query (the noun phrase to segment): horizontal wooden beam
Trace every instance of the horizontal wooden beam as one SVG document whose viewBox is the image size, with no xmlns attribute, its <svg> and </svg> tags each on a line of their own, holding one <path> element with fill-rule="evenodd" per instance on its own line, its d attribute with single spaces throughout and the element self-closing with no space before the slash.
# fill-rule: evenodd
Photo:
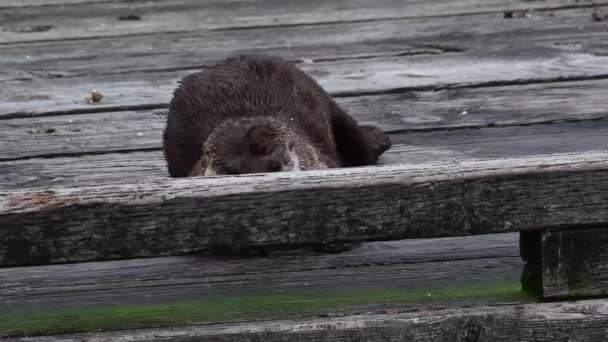
<svg viewBox="0 0 608 342">
<path fill-rule="evenodd" d="M 608 226 L 602 228 L 579 230 L 548 230 L 522 233 L 522 255 L 527 263 L 523 274 L 524 290 L 543 299 L 577 298 L 608 296 Z"/>
<path fill-rule="evenodd" d="M 220 342 L 229 341 L 330 341 L 334 342 L 358 341 L 375 342 L 398 341 L 488 341 L 499 342 L 526 341 L 549 342 L 566 340 L 571 341 L 599 342 L 605 341 L 608 322 L 608 300 L 590 300 L 578 302 L 474 307 L 399 313 L 365 314 L 340 317 L 203 325 L 178 328 L 150 329 L 59 336 L 37 337 L 36 341 L 42 342 L 77 341 L 143 341 L 158 342 L 170 340 L 178 342 L 203 340 Z M 6 342 L 31 341 L 31 338 L 8 338 Z"/>
<path fill-rule="evenodd" d="M 522 293 L 519 278 L 522 261 L 518 254 L 518 233 L 462 237 L 373 242 L 357 244 L 349 252 L 321 254 L 308 250 L 277 251 L 266 257 L 184 256 L 8 268 L 0 268 L 0 295 L 2 306 L 0 313 L 0 340 L 13 335 L 63 334 L 109 330 L 121 330 L 229 322 L 249 322 L 258 320 L 291 319 L 331 316 L 373 311 L 380 307 L 384 310 L 411 311 L 443 307 L 521 304 L 533 302 L 533 298 Z M 64 317 L 78 317 L 68 321 Z"/>
<path fill-rule="evenodd" d="M 169 255 L 198 251 L 223 250 L 227 251 L 253 247 L 293 246 L 345 241 L 437 237 L 493 233 L 568 224 L 581 225 L 608 222 L 608 151 L 576 154 L 552 155 L 506 159 L 390 166 L 227 177 L 172 179 L 165 177 L 143 178 L 136 183 L 81 187 L 36 188 L 0 192 L 0 265 L 34 264 Z"/>
</svg>

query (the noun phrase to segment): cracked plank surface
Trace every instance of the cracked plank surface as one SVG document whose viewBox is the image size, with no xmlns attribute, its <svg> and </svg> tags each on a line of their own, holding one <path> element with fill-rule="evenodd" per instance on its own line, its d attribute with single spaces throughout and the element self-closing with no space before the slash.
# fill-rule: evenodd
<svg viewBox="0 0 608 342">
<path fill-rule="evenodd" d="M 336 98 L 338 102 L 363 124 L 375 125 L 390 133 L 395 142 L 413 146 L 447 150 L 457 154 L 467 153 L 475 144 L 478 151 L 486 150 L 492 157 L 579 151 L 608 147 L 601 137 L 606 134 L 608 113 L 604 108 L 607 79 L 583 82 L 565 82 L 519 86 L 490 87 L 467 89 L 449 89 L 437 91 L 414 91 L 405 93 Z M 5 137 L 0 150 L 0 161 L 37 157 L 137 151 L 155 149 L 161 150 L 160 135 L 166 121 L 166 109 L 61 115 L 0 120 L 0 134 Z M 397 146 L 388 152 L 390 163 L 416 162 L 417 157 L 397 152 L 408 146 Z M 492 154 L 501 139 L 508 148 Z M 447 132 L 443 130 L 457 128 L 480 128 L 473 130 Z M 538 125 L 543 123 L 553 123 L 553 125 Z M 573 123 L 559 124 L 564 121 Z"/>
<path fill-rule="evenodd" d="M 423 1 L 408 1 L 405 6 L 402 0 L 379 0 L 370 9 L 369 2 L 362 0 L 353 1 L 345 0 L 324 1 L 270 0 L 247 1 L 241 0 L 208 0 L 204 1 L 190 0 L 173 0 L 175 1 L 131 2 L 95 2 L 65 6 L 21 7 L 0 9 L 0 19 L 3 29 L 0 33 L 0 44 L 34 41 L 76 39 L 128 35 L 147 35 L 168 32 L 190 31 L 194 29 L 217 29 L 314 24 L 329 22 L 373 20 L 408 17 L 458 15 L 518 9 L 546 9 L 579 6 L 589 7 L 607 2 L 600 0 L 592 2 L 583 1 L 578 4 L 568 0 L 554 0 L 550 2 L 529 2 L 524 4 L 517 0 L 487 0 L 482 2 L 471 0 L 450 1 L 446 0 L 429 2 Z M 140 16 L 140 20 L 118 20 L 118 17 L 133 14 Z"/>
<path fill-rule="evenodd" d="M 0 232 L 0 262 L 5 265 L 52 263 L 179 254 L 195 251 L 256 246 L 295 246 L 336 241 L 418 238 L 483 234 L 516 231 L 542 225 L 546 227 L 568 224 L 592 224 L 608 222 L 608 155 L 605 151 L 575 154 L 536 156 L 521 158 L 422 164 L 224 177 L 177 179 L 151 177 L 135 183 L 109 184 L 86 187 L 49 187 L 0 192 L 0 223 L 5 229 Z"/>
<path fill-rule="evenodd" d="M 3 47 L 3 53 L 0 57 L 0 80 L 51 78 L 130 73 L 140 71 L 156 71 L 195 69 L 208 62 L 235 52 L 252 52 L 278 55 L 293 61 L 311 60 L 317 62 L 339 59 L 355 59 L 476 50 L 498 50 L 510 46 L 524 46 L 529 49 L 540 48 L 557 48 L 562 50 L 595 53 L 605 52 L 605 29 L 604 24 L 590 20 L 593 8 L 584 8 L 535 13 L 533 19 L 504 19 L 500 13 L 483 14 L 466 16 L 450 16 L 439 18 L 415 18 L 398 20 L 295 26 L 278 29 L 271 27 L 230 31 L 201 31 L 157 34 L 148 36 L 129 36 L 105 38 L 90 40 L 71 40 L 10 45 Z"/>
<path fill-rule="evenodd" d="M 368 92 L 379 93 L 390 91 L 442 88 L 460 86 L 478 86 L 505 83 L 527 83 L 605 77 L 608 73 L 608 56 L 596 56 L 585 53 L 564 53 L 555 49 L 526 49 L 512 52 L 518 54 L 515 58 L 495 52 L 491 53 L 420 56 L 383 58 L 363 60 L 335 61 L 300 65 L 302 69 L 316 79 L 326 90 L 334 95 L 355 95 Z M 90 111 L 113 110 L 141 106 L 165 107 L 179 79 L 193 71 L 142 73 L 122 75 L 39 80 L 35 82 L 27 81 L 17 81 L 6 83 L 0 94 L 4 99 L 0 104 L 0 117 L 23 116 L 58 113 L 68 111 Z M 84 97 L 89 89 L 100 89 L 105 98 L 98 104 L 90 105 L 84 104 Z"/>
</svg>

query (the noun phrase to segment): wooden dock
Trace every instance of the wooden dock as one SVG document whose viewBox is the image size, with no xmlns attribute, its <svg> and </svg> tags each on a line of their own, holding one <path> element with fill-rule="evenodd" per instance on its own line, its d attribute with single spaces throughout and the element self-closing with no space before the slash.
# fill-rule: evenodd
<svg viewBox="0 0 608 342">
<path fill-rule="evenodd" d="M 608 0 L 307 0 L 0 0 L 0 341 L 502 341 L 608 341 Z M 241 51 L 286 57 L 312 76 L 361 123 L 376 125 L 389 133 L 394 145 L 375 167 L 231 177 L 169 179 L 161 149 L 161 137 L 172 92 L 180 78 L 217 59 Z M 84 99 L 94 89 L 104 96 L 96 103 Z"/>
</svg>

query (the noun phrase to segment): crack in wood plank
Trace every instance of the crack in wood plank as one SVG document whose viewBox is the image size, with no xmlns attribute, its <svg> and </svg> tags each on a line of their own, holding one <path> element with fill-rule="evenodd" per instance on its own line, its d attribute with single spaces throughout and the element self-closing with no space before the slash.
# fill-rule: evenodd
<svg viewBox="0 0 608 342">
<path fill-rule="evenodd" d="M 170 179 L 163 177 L 140 178 L 136 183 L 117 183 L 86 187 L 53 187 L 0 191 L 0 257 L 4 265 L 34 264 L 168 255 L 211 250 L 237 251 L 254 246 L 272 248 L 284 246 L 290 248 L 319 243 L 471 235 L 517 231 L 539 225 L 588 224 L 608 222 L 608 172 L 608 152 L 588 152 L 577 154 L 553 155 L 519 158 L 407 165 L 225 177 Z M 41 192 L 50 193 L 43 208 L 29 199 Z"/>
<path fill-rule="evenodd" d="M 6 64 L 0 79 L 37 78 L 49 72 L 50 77 L 69 77 L 81 75 L 116 74 L 145 71 L 181 70 L 198 68 L 203 64 L 234 52 L 252 51 L 268 54 L 277 54 L 289 60 L 337 58 L 362 55 L 386 56 L 428 50 L 428 45 L 450 50 L 496 50 L 503 46 L 515 45 L 560 47 L 564 51 L 575 52 L 584 49 L 589 53 L 602 50 L 600 37 L 604 34 L 604 26 L 596 24 L 587 25 L 581 30 L 581 21 L 588 19 L 587 11 L 573 10 L 562 13 L 557 17 L 547 17 L 531 20 L 511 22 L 495 21 L 491 15 L 475 16 L 466 21 L 449 18 L 441 19 L 441 30 L 437 30 L 437 22 L 420 19 L 390 23 L 328 25 L 322 26 L 280 30 L 269 29 L 235 33 L 191 32 L 183 34 L 159 34 L 146 39 L 140 37 L 101 39 L 89 42 L 61 42 L 19 45 L 5 48 L 0 63 Z M 577 39 L 579 48 L 573 50 L 562 45 L 569 39 Z M 96 50 L 105 45 L 112 46 L 112 56 Z M 404 33 L 403 26 L 409 28 Z M 458 47 L 453 46 L 458 41 Z"/>
<path fill-rule="evenodd" d="M 12 8 L 0 10 L 0 20 L 6 28 L 35 25 L 40 22 L 40 18 L 53 18 L 53 20 L 41 20 L 47 23 L 52 22 L 58 28 L 47 32 L 38 32 L 25 35 L 8 32 L 0 32 L 0 44 L 42 41 L 111 36 L 118 36 L 128 34 L 154 34 L 171 31 L 176 32 L 198 29 L 237 28 L 241 27 L 290 25 L 295 23 L 306 24 L 341 21 L 352 21 L 409 17 L 459 15 L 523 8 L 532 9 L 552 9 L 595 6 L 606 4 L 601 0 L 596 0 L 594 4 L 584 3 L 573 4 L 566 0 L 556 0 L 549 3 L 531 3 L 523 4 L 519 1 L 490 0 L 479 3 L 468 1 L 437 1 L 422 4 L 414 3 L 403 6 L 400 0 L 384 0 L 377 2 L 372 11 L 366 2 L 338 1 L 329 2 L 317 0 L 305 2 L 292 2 L 275 7 L 273 3 L 240 2 L 239 15 L 234 15 L 232 6 L 221 1 L 211 1 L 175 0 L 136 4 L 116 2 L 106 3 L 94 3 L 63 7 L 57 6 Z M 135 23 L 127 21 L 120 22 L 115 19 L 121 15 L 136 10 L 144 19 Z"/>
</svg>

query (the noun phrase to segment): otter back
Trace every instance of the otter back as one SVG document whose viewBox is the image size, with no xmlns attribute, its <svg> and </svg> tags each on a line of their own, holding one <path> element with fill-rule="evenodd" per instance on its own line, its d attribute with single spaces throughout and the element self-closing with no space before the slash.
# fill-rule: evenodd
<svg viewBox="0 0 608 342">
<path fill-rule="evenodd" d="M 203 71 L 186 76 L 179 83 L 170 104 L 166 127 L 163 134 L 164 150 L 170 177 L 184 177 L 192 174 L 193 169 L 200 168 L 205 144 L 210 144 L 209 138 L 216 129 L 228 120 L 246 119 L 255 121 L 259 118 L 280 122 L 292 135 L 296 135 L 295 144 L 311 145 L 317 159 L 329 167 L 367 165 L 375 163 L 379 155 L 355 121 L 335 103 L 331 97 L 311 78 L 293 65 L 275 57 L 238 55 L 230 57 L 207 67 Z M 221 166 L 227 163 L 220 155 L 212 156 Z M 267 145 L 269 141 L 252 141 L 255 146 Z M 216 142 L 217 145 L 228 144 L 227 140 Z M 297 154 L 304 149 L 291 149 Z M 272 171 L 281 170 L 275 167 Z M 223 146 L 223 150 L 231 146 Z"/>
</svg>

